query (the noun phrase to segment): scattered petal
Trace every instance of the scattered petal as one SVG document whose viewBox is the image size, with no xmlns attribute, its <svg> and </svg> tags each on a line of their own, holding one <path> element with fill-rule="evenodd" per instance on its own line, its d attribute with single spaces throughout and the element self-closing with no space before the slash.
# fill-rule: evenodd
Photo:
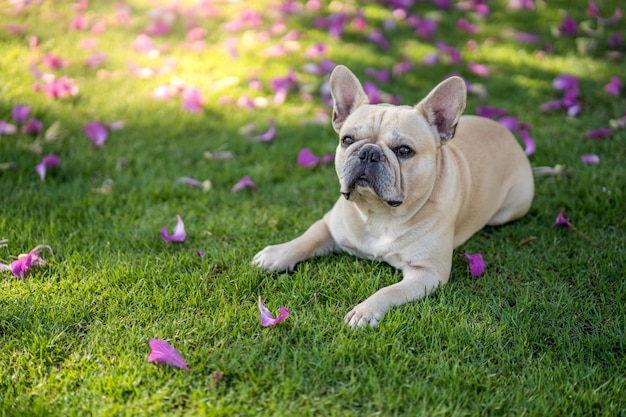
<svg viewBox="0 0 626 417">
<path fill-rule="evenodd" d="M 199 88 L 195 87 L 186 88 L 183 92 L 182 103 L 182 108 L 192 113 L 201 113 L 205 102 L 205 98 Z"/>
<path fill-rule="evenodd" d="M 309 148 L 303 148 L 299 153 L 297 159 L 298 164 L 305 167 L 309 167 L 317 165 L 320 161 L 319 157 L 315 156 Z"/>
<path fill-rule="evenodd" d="M 84 127 L 84 133 L 93 144 L 96 148 L 100 148 L 106 141 L 109 135 L 109 131 L 107 125 L 101 122 L 95 121 L 87 123 Z"/>
<path fill-rule="evenodd" d="M 269 128 L 267 132 L 254 136 L 252 139 L 256 141 L 260 141 L 265 142 L 273 140 L 275 136 L 276 130 L 276 124 L 274 119 L 273 118 L 269 118 L 268 120 Z"/>
<path fill-rule="evenodd" d="M 201 188 L 204 191 L 209 191 L 212 187 L 212 183 L 209 179 L 202 181 L 200 181 L 194 178 L 187 176 L 186 177 L 182 177 L 177 180 L 179 182 L 186 184 L 190 186 L 197 187 Z"/>
<path fill-rule="evenodd" d="M 171 235 L 167 233 L 167 227 L 163 227 L 160 232 L 163 239 L 168 242 L 172 241 L 177 242 L 183 242 L 186 237 L 186 233 L 185 229 L 184 224 L 180 216 L 181 215 L 177 215 L 177 224 L 174 229 Z"/>
<path fill-rule="evenodd" d="M 525 153 L 528 157 L 529 156 L 535 153 L 536 149 L 536 145 L 534 139 L 530 136 L 526 130 L 521 130 L 518 132 L 522 139 L 524 143 L 525 147 Z"/>
<path fill-rule="evenodd" d="M 32 108 L 21 104 L 17 104 L 12 110 L 12 117 L 15 123 L 22 125 L 24 124 L 30 115 Z"/>
<path fill-rule="evenodd" d="M 565 208 L 562 208 L 559 213 L 554 223 L 553 222 L 553 227 L 563 227 L 570 228 L 572 227 L 570 219 L 566 218 L 563 216 Z"/>
<path fill-rule="evenodd" d="M 602 129 L 593 130 L 589 130 L 587 134 L 589 138 L 594 139 L 600 139 L 613 135 L 614 131 L 612 129 L 608 128 L 600 128 Z"/>
<path fill-rule="evenodd" d="M 6 122 L 2 120 L 0 120 L 0 135 L 14 134 L 18 131 L 16 126 Z"/>
<path fill-rule="evenodd" d="M 469 254 L 465 253 L 463 254 L 459 254 L 459 256 L 466 257 L 469 262 L 469 266 L 471 275 L 475 277 L 480 275 L 484 272 L 485 266 L 482 255 L 480 254 Z"/>
<path fill-rule="evenodd" d="M 45 180 L 46 172 L 48 167 L 60 166 L 60 158 L 55 155 L 46 155 L 39 164 L 35 166 L 35 170 L 39 175 L 42 182 Z"/>
<path fill-rule="evenodd" d="M 189 368 L 178 351 L 167 342 L 160 339 L 154 339 L 149 341 L 151 351 L 147 359 L 148 363 L 155 361 L 160 363 L 167 364 L 189 371 Z"/>
<path fill-rule="evenodd" d="M 585 154 L 581 156 L 581 162 L 584 164 L 591 164 L 596 165 L 600 163 L 600 159 L 598 155 L 592 154 Z"/>
<path fill-rule="evenodd" d="M 245 176 L 242 178 L 232 187 L 231 192 L 236 192 L 242 189 L 247 188 L 256 188 L 256 184 L 251 180 L 249 176 Z"/>
<path fill-rule="evenodd" d="M 622 85 L 621 81 L 617 76 L 613 76 L 615 77 L 612 77 L 610 83 L 609 83 L 604 87 L 605 91 L 611 95 L 615 96 L 619 96 Z"/>
<path fill-rule="evenodd" d="M 27 134 L 36 135 L 42 130 L 43 126 L 42 122 L 39 119 L 31 118 L 23 128 L 23 132 Z"/>
<path fill-rule="evenodd" d="M 266 308 L 262 302 L 261 295 L 258 299 L 258 304 L 260 311 L 260 318 L 261 324 L 265 327 L 272 326 L 284 320 L 289 316 L 289 312 L 284 305 L 280 307 L 280 312 L 279 316 L 275 318 L 270 311 Z"/>
<path fill-rule="evenodd" d="M 45 249 L 49 250 L 52 255 L 54 255 L 52 249 L 47 245 L 40 244 L 33 249 L 27 254 L 22 254 L 17 257 L 19 258 L 8 265 L 0 263 L 0 271 L 9 270 L 19 279 L 26 278 L 30 267 L 38 265 L 43 266 L 48 263 L 38 255 L 40 252 Z"/>
</svg>

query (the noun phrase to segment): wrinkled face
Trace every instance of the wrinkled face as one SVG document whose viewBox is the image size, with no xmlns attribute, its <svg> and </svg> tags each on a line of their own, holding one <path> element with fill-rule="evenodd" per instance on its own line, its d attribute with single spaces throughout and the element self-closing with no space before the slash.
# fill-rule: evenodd
<svg viewBox="0 0 626 417">
<path fill-rule="evenodd" d="M 357 202 L 361 199 L 377 201 L 389 207 L 407 205 L 423 196 L 430 190 L 435 179 L 437 146 L 436 132 L 416 108 L 407 106 L 375 105 L 366 104 L 358 107 L 347 117 L 339 132 L 339 142 L 335 159 L 336 169 L 339 179 L 342 194 L 349 200 Z"/>
</svg>

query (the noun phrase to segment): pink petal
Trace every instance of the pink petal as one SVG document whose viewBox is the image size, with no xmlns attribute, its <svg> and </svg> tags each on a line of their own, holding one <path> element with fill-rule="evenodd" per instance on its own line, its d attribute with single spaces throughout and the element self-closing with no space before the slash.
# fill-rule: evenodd
<svg viewBox="0 0 626 417">
<path fill-rule="evenodd" d="M 558 76 L 554 79 L 552 84 L 555 89 L 561 91 L 567 90 L 575 88 L 578 88 L 578 78 L 572 75 L 568 74 L 563 74 Z"/>
<path fill-rule="evenodd" d="M 477 106 L 477 114 L 480 116 L 494 119 L 497 118 L 504 116 L 507 114 L 507 110 L 504 109 L 491 106 Z"/>
<path fill-rule="evenodd" d="M 191 87 L 186 89 L 183 93 L 183 98 L 182 105 L 184 109 L 190 112 L 195 113 L 199 113 L 203 111 L 203 106 L 205 102 L 205 98 L 199 88 L 195 87 Z"/>
<path fill-rule="evenodd" d="M 37 119 L 33 118 L 30 118 L 28 122 L 23 128 L 23 132 L 27 134 L 36 135 L 42 130 L 43 125 L 41 121 Z"/>
<path fill-rule="evenodd" d="M 614 96 L 619 96 L 622 85 L 621 80 L 617 77 L 615 76 L 611 78 L 611 82 L 604 87 L 606 92 Z"/>
<path fill-rule="evenodd" d="M 275 121 L 273 118 L 269 118 L 271 119 L 268 119 L 269 128 L 267 132 L 258 135 L 253 137 L 252 139 L 258 141 L 262 141 L 264 142 L 273 140 L 275 136 L 276 130 L 276 126 Z"/>
<path fill-rule="evenodd" d="M 247 188 L 256 188 L 256 184 L 251 180 L 249 176 L 245 176 L 242 178 L 232 187 L 231 192 L 236 192 L 242 189 Z"/>
<path fill-rule="evenodd" d="M 498 123 L 504 126 L 511 131 L 515 131 L 518 129 L 519 125 L 518 119 L 512 116 L 504 116 L 498 120 Z"/>
<path fill-rule="evenodd" d="M 13 119 L 16 123 L 21 125 L 25 123 L 29 116 L 31 112 L 32 108 L 21 104 L 17 104 L 12 110 L 12 117 Z"/>
<path fill-rule="evenodd" d="M 592 154 L 585 154 L 581 156 L 581 162 L 584 164 L 591 164 L 596 165 L 600 163 L 600 159 L 598 155 Z"/>
<path fill-rule="evenodd" d="M 599 139 L 604 138 L 608 136 L 611 136 L 614 132 L 612 129 L 608 128 L 600 128 L 602 129 L 588 131 L 588 137 L 592 139 Z"/>
<path fill-rule="evenodd" d="M 272 326 L 284 320 L 289 316 L 289 312 L 284 305 L 280 307 L 280 313 L 278 317 L 274 318 L 271 312 L 266 308 L 262 302 L 261 295 L 258 299 L 258 304 L 260 311 L 260 320 L 261 324 L 265 327 Z"/>
<path fill-rule="evenodd" d="M 0 120 L 0 135 L 14 134 L 18 131 L 16 126 L 6 122 L 2 120 Z"/>
<path fill-rule="evenodd" d="M 190 371 L 189 368 L 178 351 L 167 342 L 160 339 L 154 339 L 149 341 L 151 351 L 147 359 L 149 363 L 155 361 L 157 362 L 167 364 Z"/>
<path fill-rule="evenodd" d="M 490 69 L 485 65 L 472 62 L 468 62 L 468 68 L 475 74 L 481 77 L 489 77 L 490 75 Z"/>
<path fill-rule="evenodd" d="M 317 165 L 320 161 L 320 159 L 312 153 L 312 151 L 308 148 L 303 148 L 298 155 L 297 161 L 299 165 L 307 167 L 313 166 Z"/>
<path fill-rule="evenodd" d="M 93 142 L 94 146 L 98 148 L 102 146 L 106 142 L 109 133 L 106 124 L 96 121 L 88 122 L 84 127 L 84 132 L 89 139 Z"/>
<path fill-rule="evenodd" d="M 35 171 L 39 174 L 41 181 L 45 180 L 46 171 L 48 167 L 56 166 L 60 165 L 60 158 L 55 155 L 46 155 L 39 164 L 35 166 Z"/>
<path fill-rule="evenodd" d="M 480 275 L 484 272 L 485 266 L 482 255 L 480 254 L 470 254 L 464 253 L 466 254 L 459 254 L 459 255 L 467 258 L 469 262 L 469 266 L 471 275 L 476 277 Z"/>
<path fill-rule="evenodd" d="M 186 233 L 183 222 L 180 216 L 181 215 L 177 215 L 177 224 L 174 229 L 172 235 L 168 234 L 167 227 L 163 227 L 160 232 L 163 239 L 168 242 L 171 241 L 179 242 L 183 242 L 186 237 Z"/>
<path fill-rule="evenodd" d="M 528 156 L 534 154 L 536 150 L 536 145 L 534 139 L 529 135 L 527 131 L 523 130 L 522 129 L 519 133 L 525 145 L 525 154 Z"/>
<path fill-rule="evenodd" d="M 563 216 L 565 208 L 562 208 L 559 213 L 554 223 L 553 222 L 553 227 L 557 227 L 561 226 L 569 228 L 571 227 L 571 220 Z"/>
</svg>

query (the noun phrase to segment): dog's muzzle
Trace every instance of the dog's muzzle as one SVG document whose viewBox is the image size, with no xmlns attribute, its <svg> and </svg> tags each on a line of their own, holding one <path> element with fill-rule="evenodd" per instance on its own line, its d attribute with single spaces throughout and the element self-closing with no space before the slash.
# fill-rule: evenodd
<svg viewBox="0 0 626 417">
<path fill-rule="evenodd" d="M 387 204 L 392 207 L 397 207 L 403 203 L 402 199 L 395 190 L 393 177 L 386 164 L 386 157 L 381 148 L 377 145 L 369 143 L 364 145 L 353 155 L 349 159 L 344 167 L 344 174 L 342 183 L 347 187 L 342 187 L 341 193 L 346 199 L 350 199 L 351 191 L 358 187 L 363 187 L 370 188 Z"/>
</svg>

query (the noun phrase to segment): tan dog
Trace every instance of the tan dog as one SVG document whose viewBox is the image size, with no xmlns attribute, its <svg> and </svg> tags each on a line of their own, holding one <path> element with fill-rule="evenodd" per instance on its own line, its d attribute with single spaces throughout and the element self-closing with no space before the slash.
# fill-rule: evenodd
<svg viewBox="0 0 626 417">
<path fill-rule="evenodd" d="M 292 270 L 297 263 L 314 256 L 341 250 L 360 257 L 383 261 L 403 271 L 402 281 L 379 290 L 346 315 L 345 320 L 351 327 L 376 326 L 388 309 L 421 298 L 449 280 L 453 250 L 486 225 L 499 225 L 523 216 L 530 208 L 534 191 L 533 174 L 528 160 L 515 138 L 506 128 L 491 120 L 475 116 L 461 116 L 466 104 L 466 86 L 460 77 L 451 77 L 442 82 L 416 106 L 371 105 L 358 79 L 345 66 L 337 66 L 331 75 L 330 86 L 334 101 L 333 126 L 340 138 L 335 163 L 343 196 L 323 218 L 312 225 L 302 236 L 283 244 L 266 247 L 254 257 L 252 263 L 268 271 Z"/>
</svg>

